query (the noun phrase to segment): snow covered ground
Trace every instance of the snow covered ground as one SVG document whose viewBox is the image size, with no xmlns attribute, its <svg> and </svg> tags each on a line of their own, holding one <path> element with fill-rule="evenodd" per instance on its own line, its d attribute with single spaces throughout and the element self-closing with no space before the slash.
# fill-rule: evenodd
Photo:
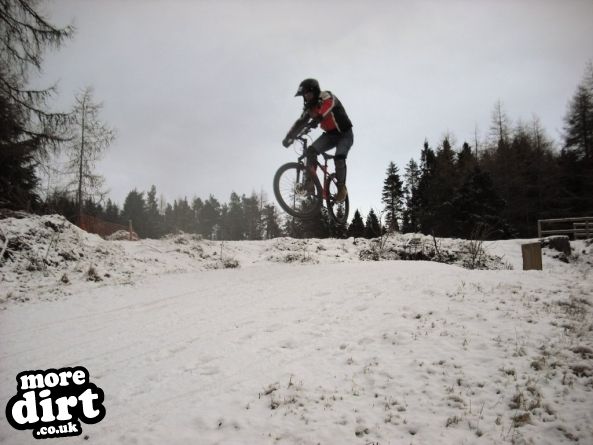
<svg viewBox="0 0 593 445">
<path fill-rule="evenodd" d="M 483 270 L 470 270 L 469 243 L 458 240 L 437 240 L 411 235 L 393 237 L 385 241 L 280 239 L 256 242 L 216 242 L 181 234 L 164 240 L 106 241 L 78 230 L 57 216 L 0 220 L 1 246 L 9 239 L 0 277 L 0 443 L 37 443 L 30 431 L 17 431 L 8 424 L 4 408 L 16 391 L 16 376 L 20 371 L 83 366 L 89 370 L 91 381 L 105 391 L 106 418 L 94 425 L 83 424 L 81 437 L 49 440 L 72 443 L 207 444 L 443 444 L 502 443 L 530 444 L 593 443 L 593 244 L 573 241 L 573 253 L 565 263 L 557 252 L 544 249 L 544 271 L 521 271 L 521 240 L 483 244 L 488 255 L 476 263 Z M 453 264 L 430 261 L 401 261 L 396 258 L 442 259 Z"/>
</svg>

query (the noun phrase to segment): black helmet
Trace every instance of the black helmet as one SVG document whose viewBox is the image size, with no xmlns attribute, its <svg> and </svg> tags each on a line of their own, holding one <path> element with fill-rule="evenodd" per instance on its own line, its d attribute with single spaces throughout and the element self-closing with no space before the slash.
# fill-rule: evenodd
<svg viewBox="0 0 593 445">
<path fill-rule="evenodd" d="M 319 83 L 316 79 L 309 78 L 302 81 L 299 86 L 297 92 L 294 96 L 304 96 L 305 93 L 310 92 L 314 93 L 315 97 L 319 96 L 320 92 L 320 88 Z"/>
</svg>

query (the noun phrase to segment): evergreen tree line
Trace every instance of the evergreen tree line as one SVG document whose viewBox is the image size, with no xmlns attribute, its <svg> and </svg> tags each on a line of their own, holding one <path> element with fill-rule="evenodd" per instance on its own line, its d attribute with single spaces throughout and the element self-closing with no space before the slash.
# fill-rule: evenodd
<svg viewBox="0 0 593 445">
<path fill-rule="evenodd" d="M 413 159 L 409 161 L 401 178 L 398 167 L 391 163 L 388 168 L 383 190 L 385 229 L 406 232 L 418 232 L 444 237 L 475 238 L 477 229 L 490 238 L 527 237 L 537 236 L 537 219 L 588 216 L 593 215 L 593 66 L 590 64 L 568 107 L 561 149 L 557 148 L 535 117 L 531 123 L 516 122 L 513 126 L 498 103 L 494 110 L 490 141 L 481 148 L 464 143 L 458 151 L 453 149 L 449 137 L 445 137 L 436 149 L 431 148 L 426 140 L 421 151 L 419 164 Z"/>
<path fill-rule="evenodd" d="M 263 196 L 253 193 L 249 196 L 231 193 L 229 201 L 224 204 L 211 194 L 208 199 L 194 198 L 190 200 L 186 198 L 178 199 L 172 203 L 166 203 L 162 197 L 158 199 L 156 186 L 153 185 L 148 192 L 133 190 L 129 192 L 121 209 L 109 198 L 104 205 L 90 199 L 86 200 L 83 207 L 84 213 L 102 220 L 128 227 L 130 221 L 135 232 L 142 238 L 159 238 L 172 233 L 182 232 L 202 235 L 204 238 L 222 240 L 259 240 L 287 236 L 295 238 L 325 238 L 329 237 L 344 238 L 349 236 L 370 238 L 378 236 L 381 232 L 379 220 L 374 211 L 370 211 L 365 224 L 358 209 L 350 225 L 339 225 L 332 221 L 324 207 L 317 217 L 309 220 L 302 220 L 282 215 L 273 203 L 269 203 Z M 42 209 L 43 213 L 57 213 L 64 216 L 74 224 L 77 220 L 79 211 L 76 198 L 71 194 L 63 192 L 54 192 L 44 203 Z"/>
<path fill-rule="evenodd" d="M 211 194 L 208 199 L 194 198 L 190 200 L 186 198 L 177 199 L 172 203 L 166 203 L 162 197 L 157 197 L 157 187 L 153 185 L 148 192 L 133 190 L 128 193 L 121 209 L 111 199 L 107 199 L 105 205 L 97 204 L 90 199 L 85 202 L 84 213 L 106 221 L 127 226 L 130 221 L 135 232 L 142 238 L 159 238 L 167 234 L 181 231 L 194 234 L 200 234 L 207 238 L 230 240 L 254 240 L 277 237 L 282 234 L 279 215 L 276 208 L 254 193 L 250 196 L 240 196 L 233 192 L 228 203 L 222 203 Z M 55 192 L 45 203 L 44 212 L 62 214 L 72 222 L 76 222 L 76 201 L 70 194 Z"/>
</svg>

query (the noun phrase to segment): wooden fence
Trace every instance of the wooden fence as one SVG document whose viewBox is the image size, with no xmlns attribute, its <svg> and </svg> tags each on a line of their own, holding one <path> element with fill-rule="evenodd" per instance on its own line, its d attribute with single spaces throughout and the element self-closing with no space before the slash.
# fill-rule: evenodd
<svg viewBox="0 0 593 445">
<path fill-rule="evenodd" d="M 572 235 L 574 239 L 584 239 L 593 238 L 593 217 L 581 217 L 577 218 L 568 218 L 550 219 L 538 220 L 538 237 L 540 237 L 551 235 Z"/>
<path fill-rule="evenodd" d="M 138 235 L 132 230 L 131 222 L 126 226 L 102 220 L 87 214 L 82 214 L 79 218 L 79 227 L 87 232 L 97 234 L 105 238 L 116 232 L 127 232 L 129 240 L 138 239 Z"/>
</svg>

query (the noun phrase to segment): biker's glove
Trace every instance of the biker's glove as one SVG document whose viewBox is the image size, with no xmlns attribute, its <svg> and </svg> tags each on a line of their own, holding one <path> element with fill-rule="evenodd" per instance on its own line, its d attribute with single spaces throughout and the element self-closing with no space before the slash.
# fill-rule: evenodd
<svg viewBox="0 0 593 445">
<path fill-rule="evenodd" d="M 309 122 L 308 126 L 311 128 L 317 128 L 321 120 L 321 117 L 317 117 L 319 118 L 314 118 Z"/>
<path fill-rule="evenodd" d="M 283 139 L 282 144 L 285 148 L 288 148 L 294 141 L 294 139 L 287 137 Z"/>
</svg>

